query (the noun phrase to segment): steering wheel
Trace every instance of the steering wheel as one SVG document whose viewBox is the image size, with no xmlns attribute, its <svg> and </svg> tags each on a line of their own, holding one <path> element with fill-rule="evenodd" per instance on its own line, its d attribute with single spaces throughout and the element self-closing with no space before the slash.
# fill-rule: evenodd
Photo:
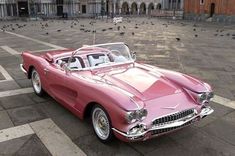
<svg viewBox="0 0 235 156">
<path fill-rule="evenodd" d="M 111 53 L 115 55 L 115 53 L 119 55 L 121 55 L 121 52 L 118 50 L 110 50 Z"/>
</svg>

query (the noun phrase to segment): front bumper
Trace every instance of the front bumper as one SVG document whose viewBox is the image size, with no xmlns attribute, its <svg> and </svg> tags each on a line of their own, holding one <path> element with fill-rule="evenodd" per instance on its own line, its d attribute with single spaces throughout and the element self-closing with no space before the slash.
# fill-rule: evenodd
<svg viewBox="0 0 235 156">
<path fill-rule="evenodd" d="M 191 114 L 185 117 L 170 123 L 167 123 L 155 126 L 154 124 L 151 128 L 144 130 L 144 131 L 137 134 L 128 134 L 120 131 L 114 128 L 111 129 L 117 134 L 115 135 L 119 136 L 122 140 L 126 141 L 130 141 L 145 140 L 173 131 L 181 128 L 191 124 L 209 115 L 215 111 L 210 107 L 209 106 L 202 108 L 200 113 L 195 112 L 194 114 Z"/>
<path fill-rule="evenodd" d="M 28 72 L 24 69 L 23 64 L 20 64 L 20 68 L 26 75 L 27 73 Z"/>
</svg>

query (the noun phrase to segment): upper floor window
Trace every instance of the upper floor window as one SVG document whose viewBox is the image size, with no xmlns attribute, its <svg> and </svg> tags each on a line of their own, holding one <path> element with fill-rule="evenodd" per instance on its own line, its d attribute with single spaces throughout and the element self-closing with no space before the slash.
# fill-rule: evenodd
<svg viewBox="0 0 235 156">
<path fill-rule="evenodd" d="M 204 1 L 206 0 L 200 0 L 200 5 L 204 5 Z"/>
</svg>

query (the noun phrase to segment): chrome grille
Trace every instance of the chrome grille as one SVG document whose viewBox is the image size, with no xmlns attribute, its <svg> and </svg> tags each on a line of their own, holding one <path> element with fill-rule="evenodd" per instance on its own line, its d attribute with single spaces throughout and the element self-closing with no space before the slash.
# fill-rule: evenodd
<svg viewBox="0 0 235 156">
<path fill-rule="evenodd" d="M 180 112 L 165 116 L 154 120 L 152 123 L 153 126 L 161 125 L 166 123 L 170 123 L 182 118 L 183 118 L 194 113 L 194 109 L 188 109 L 190 110 L 185 110 Z"/>
<path fill-rule="evenodd" d="M 194 122 L 192 121 L 190 121 L 180 126 L 173 127 L 169 128 L 160 129 L 151 131 L 152 135 L 161 134 L 174 130 L 178 129 L 191 124 Z"/>
</svg>

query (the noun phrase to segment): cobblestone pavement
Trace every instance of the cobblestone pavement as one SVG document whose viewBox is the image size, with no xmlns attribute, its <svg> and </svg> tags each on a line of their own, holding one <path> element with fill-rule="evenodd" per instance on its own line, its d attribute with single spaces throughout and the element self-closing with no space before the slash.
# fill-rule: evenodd
<svg viewBox="0 0 235 156">
<path fill-rule="evenodd" d="M 17 21 L 5 22 L 0 23 L 0 45 L 0 132 L 5 129 L 30 123 L 50 118 L 72 141 L 78 147 L 88 155 L 214 155 L 235 155 L 235 113 L 234 109 L 235 93 L 235 26 L 209 23 L 195 23 L 184 21 L 171 21 L 161 19 L 131 18 L 121 23 L 115 25 L 109 21 L 103 20 L 93 21 L 89 19 L 72 20 L 42 21 L 21 22 Z M 122 41 L 128 44 L 132 50 L 137 52 L 137 60 L 141 62 L 145 62 L 156 66 L 182 72 L 199 78 L 211 84 L 214 88 L 215 94 L 232 102 L 233 108 L 229 107 L 213 102 L 211 104 L 215 111 L 212 115 L 206 118 L 202 121 L 194 125 L 170 134 L 144 142 L 132 143 L 126 143 L 116 140 L 111 143 L 106 145 L 99 142 L 93 133 L 92 128 L 89 121 L 82 121 L 73 115 L 48 96 L 40 98 L 29 91 L 25 92 L 16 92 L 19 90 L 31 87 L 31 83 L 19 69 L 19 65 L 21 61 L 19 53 L 23 51 L 31 51 L 35 53 L 45 50 L 59 49 L 64 48 L 78 48 L 83 45 L 95 43 L 116 42 Z M 0 137 L 0 155 L 53 155 L 43 140 L 36 133 L 31 134 L 1 142 Z M 12 93 L 18 93 L 10 96 L 5 96 L 9 91 Z"/>
</svg>

